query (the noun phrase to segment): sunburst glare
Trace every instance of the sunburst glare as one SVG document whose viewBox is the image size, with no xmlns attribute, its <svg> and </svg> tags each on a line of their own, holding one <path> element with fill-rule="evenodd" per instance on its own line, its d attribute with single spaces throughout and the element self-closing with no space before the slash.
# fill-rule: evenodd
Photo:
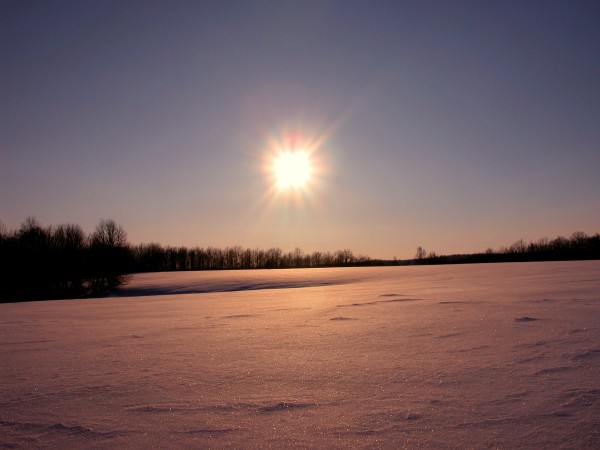
<svg viewBox="0 0 600 450">
<path fill-rule="evenodd" d="M 273 165 L 273 170 L 276 180 L 277 187 L 281 189 L 298 188 L 304 188 L 310 180 L 312 169 L 310 158 L 308 152 L 301 150 L 295 151 L 287 151 L 280 154 L 275 158 Z"/>
<path fill-rule="evenodd" d="M 263 155 L 263 171 L 268 177 L 271 186 L 265 198 L 269 203 L 278 201 L 293 202 L 297 204 L 306 204 L 310 199 L 315 200 L 316 195 L 321 187 L 326 170 L 324 166 L 322 155 L 322 146 L 325 139 L 325 134 L 310 133 L 306 130 L 301 131 L 290 131 L 272 134 L 269 138 L 268 144 Z"/>
</svg>

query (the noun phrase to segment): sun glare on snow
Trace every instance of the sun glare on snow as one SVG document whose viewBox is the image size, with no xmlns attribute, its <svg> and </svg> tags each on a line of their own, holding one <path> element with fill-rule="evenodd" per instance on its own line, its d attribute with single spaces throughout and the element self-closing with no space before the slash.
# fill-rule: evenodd
<svg viewBox="0 0 600 450">
<path fill-rule="evenodd" d="M 273 172 L 275 176 L 277 187 L 281 189 L 302 188 L 307 184 L 311 176 L 312 170 L 310 158 L 308 152 L 299 150 L 297 151 L 291 151 L 282 153 L 276 156 L 273 165 Z"/>
</svg>

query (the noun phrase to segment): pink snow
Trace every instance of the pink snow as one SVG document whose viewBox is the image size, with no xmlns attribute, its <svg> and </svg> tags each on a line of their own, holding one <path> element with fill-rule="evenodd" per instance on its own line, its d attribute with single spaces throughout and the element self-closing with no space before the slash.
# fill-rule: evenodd
<svg viewBox="0 0 600 450">
<path fill-rule="evenodd" d="M 600 261 L 473 265 L 137 274 L 111 298 L 0 304 L 0 446 L 11 448 L 45 447 L 50 448 L 271 448 L 600 448 Z"/>
</svg>

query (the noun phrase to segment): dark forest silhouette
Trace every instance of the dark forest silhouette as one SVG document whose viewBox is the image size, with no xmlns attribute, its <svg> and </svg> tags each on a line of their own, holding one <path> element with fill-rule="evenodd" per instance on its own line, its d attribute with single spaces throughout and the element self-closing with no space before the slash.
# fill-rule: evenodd
<svg viewBox="0 0 600 450">
<path fill-rule="evenodd" d="M 124 228 L 111 219 L 100 221 L 93 233 L 86 235 L 79 225 L 70 224 L 44 227 L 34 218 L 27 218 L 17 231 L 9 231 L 0 223 L 0 302 L 85 297 L 116 287 L 123 282 L 127 274 L 142 272 L 254 269 L 312 268 L 325 267 L 403 265 L 478 263 L 530 261 L 600 259 L 600 234 L 589 236 L 581 232 L 573 233 L 569 239 L 558 237 L 553 240 L 543 239 L 528 244 L 521 240 L 508 247 L 496 251 L 489 249 L 483 253 L 459 255 L 437 255 L 418 246 L 414 260 L 375 260 L 346 249 L 333 252 L 319 252 L 305 253 L 299 248 L 286 253 L 279 248 L 252 249 L 235 246 L 223 248 L 179 247 L 164 247 L 156 243 L 135 245 L 129 245 Z"/>
<path fill-rule="evenodd" d="M 369 262 L 371 258 L 361 255 L 357 256 L 350 250 L 346 249 L 333 252 L 321 252 L 305 253 L 297 247 L 294 251 L 284 252 L 280 248 L 258 249 L 251 249 L 238 246 L 227 247 L 223 249 L 211 247 L 204 248 L 166 247 L 154 243 L 140 245 L 131 247 L 131 255 L 136 272 L 203 270 L 267 269 L 294 268 L 335 267 L 361 265 Z"/>
<path fill-rule="evenodd" d="M 54 226 L 42 227 L 36 219 L 31 217 L 26 219 L 17 231 L 9 232 L 0 222 L 0 301 L 14 301 L 36 299 L 55 299 L 85 296 L 117 286 L 122 282 L 123 276 L 131 270 L 131 252 L 126 240 L 126 231 L 112 220 L 102 220 L 91 235 L 86 235 L 79 225 L 70 224 Z"/>
<path fill-rule="evenodd" d="M 357 256 L 350 250 L 346 249 L 333 252 L 314 252 L 306 255 L 299 247 L 290 252 L 283 252 L 280 248 L 260 249 L 245 249 L 240 246 L 222 248 L 208 248 L 164 247 L 156 243 L 136 245 L 128 244 L 125 230 L 113 220 L 102 220 L 91 235 L 86 235 L 79 225 L 70 224 L 44 227 L 34 218 L 30 217 L 15 231 L 8 231 L 0 222 L 0 302 L 69 298 L 91 296 L 120 285 L 127 274 L 140 272 L 295 268 L 349 266 L 367 263 L 371 259 L 361 255 Z"/>
<path fill-rule="evenodd" d="M 589 236 L 582 232 L 575 232 L 568 239 L 560 236 L 552 240 L 542 238 L 535 242 L 526 243 L 522 238 L 508 247 L 504 247 L 496 251 L 490 248 L 482 253 L 468 254 L 438 255 L 434 252 L 427 253 L 422 247 L 418 247 L 415 259 L 401 262 L 405 264 L 452 264 L 475 263 L 510 262 L 556 261 L 567 260 L 585 260 L 600 259 L 600 234 Z"/>
</svg>

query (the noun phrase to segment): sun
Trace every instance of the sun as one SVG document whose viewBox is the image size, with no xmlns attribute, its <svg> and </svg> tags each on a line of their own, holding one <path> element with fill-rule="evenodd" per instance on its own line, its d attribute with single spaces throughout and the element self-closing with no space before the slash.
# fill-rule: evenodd
<svg viewBox="0 0 600 450">
<path fill-rule="evenodd" d="M 276 156 L 273 163 L 273 171 L 278 189 L 288 189 L 301 188 L 305 187 L 310 180 L 312 172 L 312 167 L 308 151 L 299 150 L 282 152 Z"/>
</svg>

